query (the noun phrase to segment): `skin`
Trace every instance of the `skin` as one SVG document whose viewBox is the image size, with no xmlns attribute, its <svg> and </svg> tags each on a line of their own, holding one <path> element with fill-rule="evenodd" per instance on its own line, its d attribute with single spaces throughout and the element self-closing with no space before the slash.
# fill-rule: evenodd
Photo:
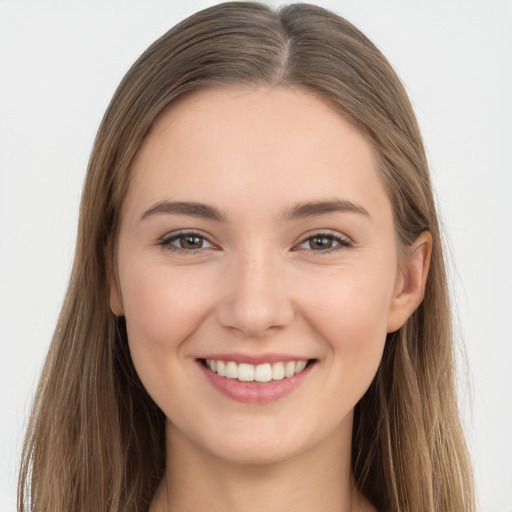
<svg viewBox="0 0 512 512">
<path fill-rule="evenodd" d="M 165 477 L 153 501 L 150 511 L 249 511 L 375 510 L 355 489 L 351 481 L 350 452 L 354 406 L 367 390 L 378 368 L 387 334 L 399 328 L 422 301 L 431 247 L 430 235 L 424 232 L 408 250 L 409 258 L 399 262 L 391 203 L 378 174 L 372 148 L 363 136 L 316 96 L 291 88 L 202 89 L 177 101 L 160 116 L 132 164 L 132 180 L 122 208 L 115 276 L 110 279 L 111 308 L 116 315 L 125 315 L 131 355 L 145 388 L 167 416 L 167 464 Z M 196 360 L 206 354 L 233 352 L 253 354 L 285 353 L 316 360 L 302 384 L 288 395 L 267 404 L 242 403 L 228 398 L 211 386 Z M 207 204 L 222 210 L 229 219 L 225 222 L 183 214 L 155 213 L 141 220 L 145 212 L 160 201 L 183 201 Z M 299 204 L 341 199 L 362 207 L 367 213 L 339 211 L 297 219 L 283 219 L 283 213 Z M 182 229 L 195 231 L 202 247 L 179 254 L 180 239 L 168 240 Z M 327 250 L 314 244 L 319 233 L 327 237 Z"/>
</svg>

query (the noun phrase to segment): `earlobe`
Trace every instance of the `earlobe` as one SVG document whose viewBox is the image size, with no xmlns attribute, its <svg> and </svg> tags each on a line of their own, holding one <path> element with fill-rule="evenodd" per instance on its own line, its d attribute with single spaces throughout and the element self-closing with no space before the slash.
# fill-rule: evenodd
<svg viewBox="0 0 512 512">
<path fill-rule="evenodd" d="M 105 257 L 107 269 L 109 292 L 109 303 L 112 313 L 117 317 L 124 315 L 124 311 L 121 291 L 120 288 L 116 262 L 116 250 L 114 238 L 110 235 L 105 250 Z"/>
<path fill-rule="evenodd" d="M 124 316 L 124 311 L 120 289 L 118 283 L 112 276 L 109 280 L 109 298 L 110 308 L 112 312 L 115 316 Z"/>
<path fill-rule="evenodd" d="M 387 323 L 387 333 L 397 331 L 407 320 L 422 302 L 424 294 L 430 263 L 432 248 L 432 237 L 429 231 L 425 231 L 419 235 L 415 242 L 407 249 L 408 254 L 407 259 L 400 267 L 396 283 L 394 295 L 389 308 Z"/>
</svg>

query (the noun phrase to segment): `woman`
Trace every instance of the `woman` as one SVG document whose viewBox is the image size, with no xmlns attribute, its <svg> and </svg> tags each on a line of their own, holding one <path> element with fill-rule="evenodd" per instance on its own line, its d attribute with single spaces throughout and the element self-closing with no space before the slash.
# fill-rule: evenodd
<svg viewBox="0 0 512 512">
<path fill-rule="evenodd" d="M 474 510 L 471 472 L 458 417 L 454 388 L 452 344 L 443 255 L 425 155 L 412 108 L 395 73 L 374 45 L 346 21 L 318 7 L 296 4 L 275 12 L 259 4 L 236 2 L 205 9 L 176 26 L 148 49 L 123 79 L 104 117 L 93 149 L 83 195 L 75 260 L 68 293 L 38 391 L 27 438 L 19 491 L 19 510 L 283 510 Z"/>
</svg>

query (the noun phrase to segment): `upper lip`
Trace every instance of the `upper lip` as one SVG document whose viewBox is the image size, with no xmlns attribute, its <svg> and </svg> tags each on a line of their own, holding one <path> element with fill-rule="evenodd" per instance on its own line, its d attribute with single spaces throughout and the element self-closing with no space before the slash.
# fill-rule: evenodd
<svg viewBox="0 0 512 512">
<path fill-rule="evenodd" d="M 294 361 L 306 361 L 313 358 L 298 355 L 278 353 L 250 354 L 244 353 L 212 353 L 198 358 L 201 359 L 218 360 L 227 362 L 232 361 L 238 364 L 243 363 L 255 365 L 270 363 Z"/>
</svg>

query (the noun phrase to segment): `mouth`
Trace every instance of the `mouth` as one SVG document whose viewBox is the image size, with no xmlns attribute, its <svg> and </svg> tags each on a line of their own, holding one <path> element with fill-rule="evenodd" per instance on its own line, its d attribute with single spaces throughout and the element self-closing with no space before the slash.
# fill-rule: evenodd
<svg viewBox="0 0 512 512">
<path fill-rule="evenodd" d="M 246 362 L 239 362 L 211 357 L 213 358 L 198 359 L 199 366 L 208 381 L 215 389 L 228 398 L 240 402 L 260 404 L 264 404 L 278 400 L 291 393 L 300 386 L 311 373 L 317 363 L 317 359 L 286 360 L 253 364 Z"/>
<path fill-rule="evenodd" d="M 200 359 L 201 364 L 207 369 L 221 377 L 237 380 L 241 382 L 248 382 L 263 383 L 290 378 L 303 372 L 308 367 L 315 363 L 314 359 L 290 361 L 279 361 L 271 363 L 269 362 L 256 365 L 248 363 L 238 363 L 234 361 L 226 361 L 218 359 Z"/>
</svg>

